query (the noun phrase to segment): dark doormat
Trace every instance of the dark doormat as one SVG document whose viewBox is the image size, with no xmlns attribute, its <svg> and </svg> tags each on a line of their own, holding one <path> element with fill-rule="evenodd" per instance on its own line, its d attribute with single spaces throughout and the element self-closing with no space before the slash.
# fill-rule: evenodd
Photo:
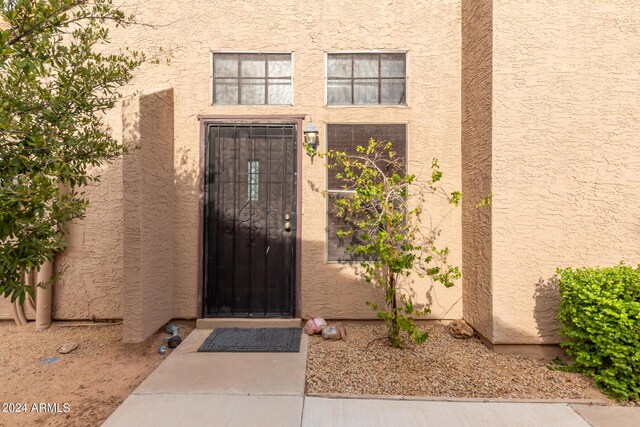
<svg viewBox="0 0 640 427">
<path fill-rule="evenodd" d="M 301 328 L 220 328 L 214 330 L 205 340 L 198 350 L 198 352 L 299 352 L 301 335 Z"/>
</svg>

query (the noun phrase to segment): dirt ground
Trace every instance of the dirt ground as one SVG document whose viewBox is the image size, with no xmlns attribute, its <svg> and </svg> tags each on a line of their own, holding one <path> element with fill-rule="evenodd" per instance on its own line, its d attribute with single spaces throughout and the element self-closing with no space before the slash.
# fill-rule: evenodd
<svg viewBox="0 0 640 427">
<path fill-rule="evenodd" d="M 68 325 L 88 322 L 56 322 L 48 331 L 36 333 L 33 324 L 20 327 L 9 321 L 0 321 L 0 426 L 99 426 L 122 402 L 170 353 L 169 348 L 164 356 L 157 351 L 167 335 L 162 329 L 141 344 L 126 344 L 122 342 L 123 330 L 121 324 L 71 327 Z M 177 321 L 183 339 L 194 329 L 195 321 Z M 79 348 L 68 354 L 58 354 L 58 348 L 76 342 Z M 43 360 L 57 355 L 58 360 L 44 365 Z"/>
<path fill-rule="evenodd" d="M 582 399 L 601 400 L 614 404 L 597 390 L 592 380 L 579 374 L 548 369 L 549 362 L 525 357 L 499 354 L 490 351 L 477 339 L 455 339 L 448 334 L 444 325 L 435 324 L 425 327 L 431 335 L 424 345 L 409 345 L 404 349 L 393 349 L 386 339 L 372 342 L 375 338 L 385 336 L 385 326 L 357 325 L 347 326 L 347 341 L 325 341 L 318 335 L 310 337 L 308 356 L 306 394 L 338 394 L 414 396 L 433 396 L 459 398 L 557 399 Z"/>
</svg>

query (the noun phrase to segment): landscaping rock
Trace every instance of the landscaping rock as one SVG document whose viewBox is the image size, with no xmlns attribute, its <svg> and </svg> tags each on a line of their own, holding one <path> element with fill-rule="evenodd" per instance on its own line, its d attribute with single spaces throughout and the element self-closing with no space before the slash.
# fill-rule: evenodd
<svg viewBox="0 0 640 427">
<path fill-rule="evenodd" d="M 344 326 L 339 325 L 337 326 L 327 326 L 323 328 L 321 333 L 323 338 L 326 340 L 337 340 L 346 339 L 346 330 Z"/>
<path fill-rule="evenodd" d="M 78 348 L 78 343 L 74 342 L 72 342 L 58 348 L 58 353 L 62 354 L 66 354 L 70 353 Z"/>
<path fill-rule="evenodd" d="M 476 338 L 466 339 L 452 338 L 446 325 L 432 324 L 423 328 L 430 336 L 422 346 L 409 342 L 407 336 L 403 335 L 407 343 L 403 349 L 394 348 L 390 345 L 387 328 L 383 325 L 351 325 L 347 326 L 349 330 L 348 340 L 328 341 L 316 335 L 309 337 L 306 383 L 307 395 L 339 394 L 403 396 L 434 396 L 446 398 L 553 399 L 590 399 L 610 403 L 594 386 L 593 380 L 577 373 L 552 370 L 547 367 L 548 361 L 492 352 Z"/>
<path fill-rule="evenodd" d="M 306 334 L 311 335 L 317 334 L 321 332 L 327 325 L 326 321 L 322 318 L 305 318 L 306 322 L 303 329 Z"/>
<path fill-rule="evenodd" d="M 455 320 L 451 322 L 448 326 L 448 330 L 449 334 L 455 338 L 462 339 L 466 339 L 474 337 L 474 331 L 464 320 L 458 319 L 460 320 Z"/>
</svg>

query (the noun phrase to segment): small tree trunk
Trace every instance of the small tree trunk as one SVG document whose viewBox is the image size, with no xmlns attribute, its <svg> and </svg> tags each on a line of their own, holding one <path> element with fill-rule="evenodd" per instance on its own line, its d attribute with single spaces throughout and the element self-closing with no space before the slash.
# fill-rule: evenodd
<svg viewBox="0 0 640 427">
<path fill-rule="evenodd" d="M 400 347 L 401 343 L 399 335 L 397 306 L 396 285 L 396 277 L 394 273 L 389 271 L 389 267 L 387 264 L 386 268 L 388 292 L 389 292 L 391 301 L 391 327 L 390 334 L 391 342 L 394 347 Z M 387 221 L 386 227 L 387 239 L 389 239 L 393 232 L 392 225 Z M 390 191 L 388 184 L 385 184 L 385 190 L 386 192 Z M 388 213 L 393 214 L 393 211 Z"/>
<path fill-rule="evenodd" d="M 399 333 L 398 329 L 397 310 L 397 301 L 395 285 L 396 285 L 395 280 L 395 274 L 391 273 L 389 277 L 389 286 L 392 298 L 392 316 L 391 320 L 392 324 L 392 329 L 394 337 L 397 337 Z"/>
</svg>

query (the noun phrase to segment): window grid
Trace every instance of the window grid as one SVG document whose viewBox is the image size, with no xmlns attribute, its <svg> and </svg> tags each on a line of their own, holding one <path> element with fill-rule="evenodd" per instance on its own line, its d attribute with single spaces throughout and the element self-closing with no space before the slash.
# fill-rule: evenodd
<svg viewBox="0 0 640 427">
<path fill-rule="evenodd" d="M 233 80 L 237 81 L 237 89 L 236 104 L 223 103 L 222 105 L 288 105 L 276 103 L 272 104 L 268 103 L 269 97 L 269 85 L 275 81 L 288 79 L 290 87 L 292 84 L 292 77 L 291 72 L 287 75 L 272 77 L 269 76 L 269 57 L 272 55 L 282 56 L 287 54 L 291 63 L 292 54 L 280 53 L 235 53 L 217 52 L 213 53 L 212 64 L 212 94 L 213 104 L 218 104 L 216 97 L 216 90 L 217 80 Z M 246 104 L 242 103 L 242 81 L 257 81 L 264 80 L 265 82 L 263 103 L 259 104 Z M 216 55 L 236 55 L 238 64 L 237 69 L 237 73 L 235 77 L 216 77 Z M 242 76 L 242 70 L 243 56 L 263 56 L 265 70 L 264 77 L 249 77 Z M 291 104 L 291 97 L 288 103 Z"/>
<path fill-rule="evenodd" d="M 369 53 L 328 53 L 327 60 L 327 82 L 336 81 L 350 81 L 350 96 L 351 100 L 350 104 L 333 104 L 328 101 L 328 93 L 329 89 L 327 85 L 327 105 L 406 105 L 406 53 L 388 52 L 373 52 Z M 372 81 L 376 79 L 378 83 L 377 92 L 377 104 L 356 103 L 355 96 L 355 85 L 357 79 L 358 81 L 367 80 Z M 382 59 L 384 55 L 404 55 L 405 71 L 404 77 L 382 77 Z M 401 101 L 397 104 L 382 104 L 382 82 L 404 80 L 405 84 L 404 92 Z M 358 55 L 377 55 L 378 75 L 375 77 L 371 77 L 355 76 L 355 61 Z M 351 66 L 351 76 L 347 77 L 333 76 L 329 75 L 329 62 L 332 56 L 350 56 Z"/>
</svg>

